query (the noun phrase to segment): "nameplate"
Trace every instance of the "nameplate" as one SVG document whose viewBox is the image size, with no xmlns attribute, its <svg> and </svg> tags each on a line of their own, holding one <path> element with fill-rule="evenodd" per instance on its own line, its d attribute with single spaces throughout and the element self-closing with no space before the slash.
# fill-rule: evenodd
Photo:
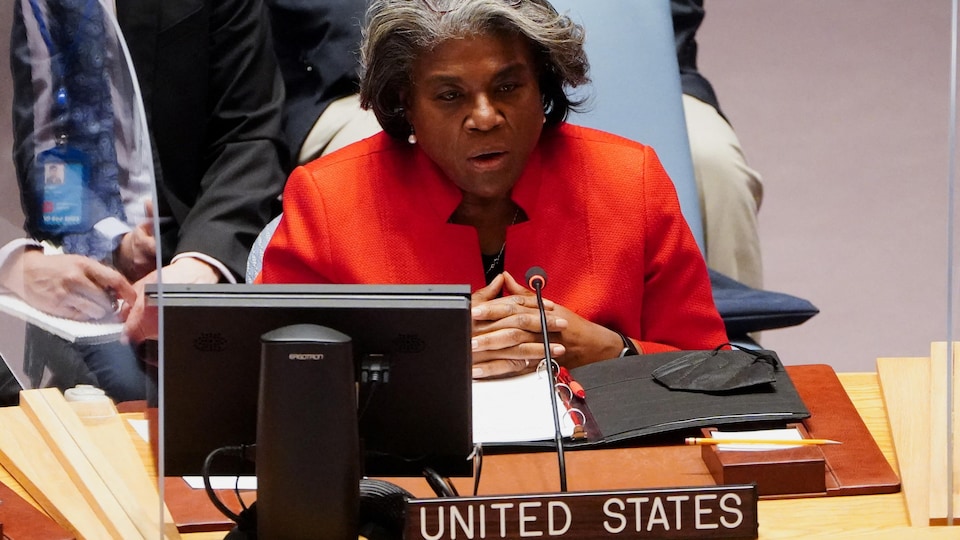
<svg viewBox="0 0 960 540">
<path fill-rule="evenodd" d="M 581 492 L 505 496 L 410 499 L 407 504 L 404 539 L 443 540 L 478 540 L 482 539 L 563 537 L 569 539 L 631 538 L 758 538 L 757 497 L 756 485 L 750 484 L 631 491 Z"/>
</svg>

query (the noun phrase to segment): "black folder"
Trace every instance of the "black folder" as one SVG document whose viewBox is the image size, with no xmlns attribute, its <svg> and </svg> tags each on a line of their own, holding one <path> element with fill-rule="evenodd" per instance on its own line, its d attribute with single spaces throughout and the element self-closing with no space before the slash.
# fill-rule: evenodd
<svg viewBox="0 0 960 540">
<path fill-rule="evenodd" d="M 810 414 L 774 351 L 762 351 L 776 359 L 774 370 L 776 382 L 724 393 L 708 393 L 671 390 L 656 381 L 652 374 L 655 369 L 688 353 L 684 352 L 672 352 L 617 358 L 592 364 L 571 370 L 571 374 L 584 388 L 586 394 L 585 405 L 588 411 L 588 443 L 613 442 L 660 434 L 696 431 L 703 427 L 738 425 L 775 426 L 808 418 Z"/>
<path fill-rule="evenodd" d="M 775 351 L 760 351 L 774 357 L 775 381 L 741 390 L 721 393 L 709 393 L 671 390 L 654 379 L 653 373 L 657 368 L 690 352 L 680 351 L 609 359 L 570 370 L 572 376 L 585 390 L 585 399 L 574 398 L 573 405 L 584 413 L 587 440 L 565 440 L 565 448 L 591 447 L 628 441 L 641 443 L 656 438 L 657 442 L 675 435 L 679 439 L 689 434 L 700 435 L 699 428 L 717 426 L 735 426 L 739 429 L 755 429 L 779 427 L 811 416 Z M 498 447 L 507 446 L 553 446 L 553 440 L 522 443 L 494 444 Z"/>
</svg>

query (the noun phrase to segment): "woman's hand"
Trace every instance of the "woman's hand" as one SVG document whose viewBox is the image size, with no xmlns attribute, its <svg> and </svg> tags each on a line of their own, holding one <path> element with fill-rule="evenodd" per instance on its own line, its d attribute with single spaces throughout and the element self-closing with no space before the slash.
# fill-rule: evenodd
<svg viewBox="0 0 960 540">
<path fill-rule="evenodd" d="M 473 293 L 473 378 L 503 377 L 522 374 L 534 370 L 544 356 L 539 317 L 535 294 L 520 284 L 507 272 L 496 278 L 488 286 Z M 561 305 L 544 298 L 552 357 L 560 364 L 571 368 L 618 356 L 623 348 L 622 338 L 616 332 L 587 320 Z"/>
<path fill-rule="evenodd" d="M 68 254 L 46 255 L 39 249 L 26 249 L 13 257 L 0 278 L 4 286 L 35 308 L 57 316 L 77 320 L 100 320 L 115 313 L 121 321 L 126 318 L 137 296 L 133 288 L 123 275 L 111 268 L 85 256 Z"/>
<path fill-rule="evenodd" d="M 551 305 L 552 317 L 563 323 L 556 326 L 556 333 L 551 326 L 549 337 L 551 344 L 555 349 L 558 344 L 564 349 L 562 356 L 551 351 L 558 363 L 568 368 L 572 368 L 601 360 L 617 357 L 623 349 L 623 343 L 619 334 L 584 318 L 563 306 L 544 298 L 544 305 Z M 533 309 L 536 310 L 536 298 L 534 293 L 506 274 L 504 285 L 504 294 L 517 295 L 527 295 L 533 298 Z M 550 318 L 548 314 L 548 326 L 550 326 Z M 539 324 L 536 329 L 539 333 Z"/>
<path fill-rule="evenodd" d="M 539 310 L 535 294 L 521 285 L 508 273 L 502 273 L 488 285 L 472 294 L 473 340 L 473 378 L 491 378 L 511 376 L 534 371 L 544 356 Z M 562 343 L 554 342 L 567 324 L 566 320 L 555 315 L 553 302 L 545 300 L 544 305 L 547 316 L 547 328 L 552 343 L 551 356 L 558 357 L 566 353 Z"/>
<path fill-rule="evenodd" d="M 602 360 L 618 357 L 623 349 L 623 341 L 619 334 L 605 327 L 586 320 L 570 310 L 558 304 L 554 304 L 554 312 L 557 317 L 566 321 L 566 325 L 556 338 L 550 334 L 551 344 L 561 344 L 566 352 L 562 357 L 556 359 L 558 363 L 570 369 Z"/>
</svg>

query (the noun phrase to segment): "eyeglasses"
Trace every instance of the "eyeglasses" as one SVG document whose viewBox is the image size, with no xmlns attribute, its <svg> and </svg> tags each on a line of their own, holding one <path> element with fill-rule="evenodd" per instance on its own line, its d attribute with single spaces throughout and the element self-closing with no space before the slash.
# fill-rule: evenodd
<svg viewBox="0 0 960 540">
<path fill-rule="evenodd" d="M 462 0 L 423 0 L 424 4 L 432 11 L 438 14 L 443 14 L 451 12 L 458 7 Z M 517 7 L 521 4 L 522 0 L 501 0 L 507 5 L 511 7 Z"/>
</svg>

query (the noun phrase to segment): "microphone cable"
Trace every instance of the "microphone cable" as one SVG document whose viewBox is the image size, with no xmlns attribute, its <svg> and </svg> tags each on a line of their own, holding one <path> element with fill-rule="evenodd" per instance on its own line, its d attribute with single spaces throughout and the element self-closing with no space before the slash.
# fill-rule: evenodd
<svg viewBox="0 0 960 540">
<path fill-rule="evenodd" d="M 564 450 L 558 410 L 556 406 L 556 395 L 555 382 L 557 378 L 557 366 L 550 353 L 550 345 L 547 328 L 547 322 L 542 294 L 542 290 L 546 283 L 546 273 L 540 266 L 534 266 L 527 271 L 525 276 L 529 287 L 535 291 L 541 323 L 541 330 L 545 355 L 544 360 L 548 377 L 548 391 L 555 431 L 554 435 L 558 461 L 560 484 L 560 492 L 567 492 L 567 483 Z"/>
<path fill-rule="evenodd" d="M 220 447 L 210 452 L 206 457 L 202 466 L 201 473 L 204 485 L 204 489 L 211 503 L 225 516 L 232 520 L 240 531 L 255 530 L 255 506 L 248 507 L 240 494 L 239 485 L 239 477 L 242 473 L 239 469 L 239 464 L 244 461 L 255 463 L 256 444 L 240 444 L 242 445 Z M 217 495 L 210 480 L 213 463 L 221 455 L 230 456 L 238 460 L 238 469 L 235 474 L 236 478 L 233 491 L 242 510 L 239 514 L 234 513 Z"/>
</svg>

